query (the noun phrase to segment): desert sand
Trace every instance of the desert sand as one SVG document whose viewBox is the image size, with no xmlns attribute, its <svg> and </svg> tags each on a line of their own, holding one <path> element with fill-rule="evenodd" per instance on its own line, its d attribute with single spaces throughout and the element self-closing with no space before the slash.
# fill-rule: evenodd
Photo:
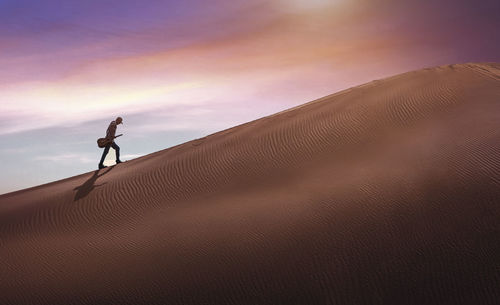
<svg viewBox="0 0 500 305">
<path fill-rule="evenodd" d="M 112 167 L 40 186 L 0 196 L 0 304 L 499 304 L 500 300 L 500 63 L 448 65 L 410 72 L 349 89 L 306 104 Z"/>
</svg>

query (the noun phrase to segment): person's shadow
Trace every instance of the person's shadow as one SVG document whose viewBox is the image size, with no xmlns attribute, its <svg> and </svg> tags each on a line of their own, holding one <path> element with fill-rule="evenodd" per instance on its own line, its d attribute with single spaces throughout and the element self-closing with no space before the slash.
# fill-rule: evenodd
<svg viewBox="0 0 500 305">
<path fill-rule="evenodd" d="M 101 174 L 99 174 L 99 170 L 96 170 L 92 176 L 86 181 L 81 185 L 73 189 L 73 190 L 77 190 L 76 195 L 75 193 L 74 201 L 76 201 L 85 197 L 96 187 L 102 186 L 103 185 L 107 183 L 98 184 L 94 184 L 98 178 L 111 171 L 114 167 L 109 167 L 108 169 Z"/>
</svg>

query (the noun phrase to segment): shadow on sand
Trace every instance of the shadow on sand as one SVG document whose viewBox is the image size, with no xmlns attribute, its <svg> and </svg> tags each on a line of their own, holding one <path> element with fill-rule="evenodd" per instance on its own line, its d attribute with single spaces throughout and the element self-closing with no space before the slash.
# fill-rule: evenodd
<svg viewBox="0 0 500 305">
<path fill-rule="evenodd" d="M 100 177 L 111 171 L 114 167 L 115 166 L 104 169 L 103 173 L 99 175 L 99 170 L 94 171 L 94 174 L 86 181 L 81 185 L 73 189 L 73 190 L 77 190 L 76 195 L 75 193 L 74 201 L 76 201 L 83 198 L 89 194 L 95 187 L 98 187 L 103 185 L 107 183 L 97 184 L 95 184 L 96 180 Z"/>
</svg>

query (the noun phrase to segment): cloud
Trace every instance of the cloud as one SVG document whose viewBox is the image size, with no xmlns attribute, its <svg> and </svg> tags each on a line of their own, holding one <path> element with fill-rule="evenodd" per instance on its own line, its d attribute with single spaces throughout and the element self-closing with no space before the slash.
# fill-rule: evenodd
<svg viewBox="0 0 500 305">
<path fill-rule="evenodd" d="M 132 159 L 138 158 L 146 155 L 146 153 L 140 153 L 138 154 L 126 154 L 121 156 L 121 159 L 127 160 Z"/>
<path fill-rule="evenodd" d="M 46 161 L 58 163 L 61 162 L 65 163 L 68 162 L 91 163 L 95 163 L 95 158 L 90 158 L 88 155 L 84 154 L 75 154 L 70 153 L 66 154 L 60 154 L 48 155 L 38 156 L 33 159 L 35 161 Z"/>
<path fill-rule="evenodd" d="M 29 25 L 40 25 L 39 30 L 56 52 L 49 52 L 50 58 L 36 52 L 0 58 L 1 74 L 8 78 L 22 70 L 25 78 L 12 83 L 2 81 L 0 93 L 0 134 L 71 124 L 75 121 L 103 119 L 110 115 L 131 115 L 145 111 L 177 105 L 185 105 L 183 116 L 189 117 L 187 109 L 210 109 L 227 118 L 234 113 L 230 107 L 220 108 L 217 104 L 232 104 L 235 108 L 250 109 L 257 115 L 241 116 L 241 118 L 253 118 L 276 111 L 376 78 L 425 66 L 446 63 L 460 48 L 446 46 L 445 33 L 435 36 L 435 31 L 429 31 L 422 21 L 414 22 L 416 18 L 401 12 L 402 6 L 389 1 L 381 1 L 384 10 L 376 10 L 365 0 L 355 5 L 349 1 L 276 1 L 255 1 L 251 5 L 244 1 L 217 1 L 221 9 L 214 10 L 208 5 L 191 1 L 208 9 L 203 11 L 198 5 L 191 12 L 187 4 L 157 3 L 160 8 L 168 4 L 180 10 L 185 16 L 170 16 L 179 23 L 163 27 L 163 14 L 170 15 L 172 11 L 160 12 L 150 8 L 137 12 L 139 18 L 118 25 L 105 18 L 106 14 L 95 8 L 111 9 L 109 5 L 93 2 L 89 5 L 79 4 L 79 10 L 97 11 L 88 17 L 83 14 L 70 19 L 71 10 L 65 6 L 59 14 L 49 10 L 54 3 L 36 6 L 48 14 L 43 20 L 28 21 Z M 202 124 L 211 123 L 201 117 L 201 121 L 173 120 L 167 124 L 147 122 L 143 127 L 174 129 L 203 128 Z M 30 26 L 16 27 L 17 18 L 9 17 L 9 28 L 17 31 L 24 40 L 15 41 L 15 34 L 6 38 L 10 45 L 23 49 L 29 47 Z M 126 1 L 112 17 L 130 14 L 135 4 Z M 39 10 L 10 2 L 12 6 L 30 16 Z M 194 35 L 183 35 L 201 28 L 203 33 Z M 322 9 L 305 10 L 304 5 Z M 54 70 L 58 77 L 48 77 Z M 55 13 L 53 22 L 46 19 Z M 70 38 L 70 44 L 59 43 Z M 189 16 L 195 16 L 200 18 L 192 21 Z M 415 1 L 410 7 L 418 7 Z M 453 31 L 445 28 L 439 31 Z M 190 37 L 187 43 L 183 37 Z"/>
<path fill-rule="evenodd" d="M 17 147 L 13 148 L 0 148 L 0 154 L 18 154 L 25 153 L 30 151 L 30 149 L 26 148 Z"/>
</svg>

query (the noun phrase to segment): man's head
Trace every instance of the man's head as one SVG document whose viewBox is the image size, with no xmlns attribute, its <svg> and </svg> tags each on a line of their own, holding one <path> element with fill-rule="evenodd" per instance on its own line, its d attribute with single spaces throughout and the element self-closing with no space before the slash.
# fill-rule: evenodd
<svg viewBox="0 0 500 305">
<path fill-rule="evenodd" d="M 117 125 L 120 124 L 122 124 L 123 120 L 121 117 L 117 117 L 115 121 Z"/>
</svg>

